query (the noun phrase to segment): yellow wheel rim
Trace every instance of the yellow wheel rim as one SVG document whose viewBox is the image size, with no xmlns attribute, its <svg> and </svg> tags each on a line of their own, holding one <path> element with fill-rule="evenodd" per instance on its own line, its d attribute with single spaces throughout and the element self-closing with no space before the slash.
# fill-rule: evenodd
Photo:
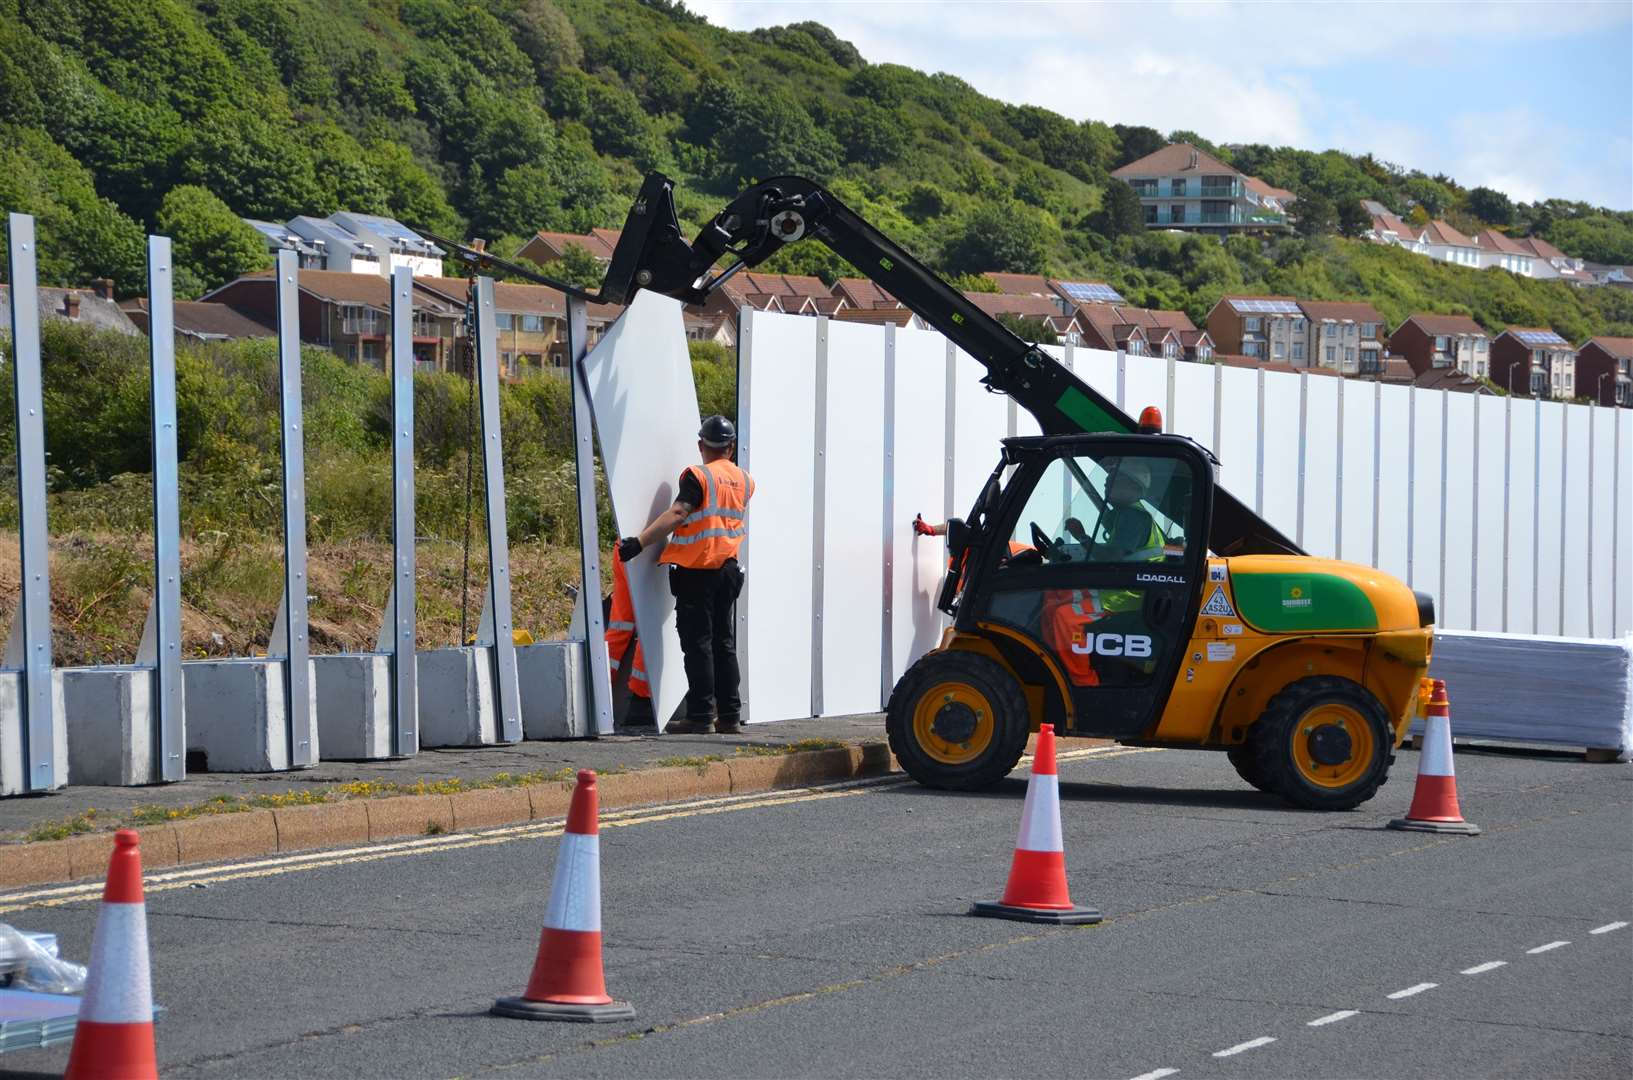
<svg viewBox="0 0 1633 1080">
<path fill-rule="evenodd" d="M 992 707 L 985 695 L 966 683 L 951 681 L 931 686 L 920 698 L 915 707 L 913 719 L 913 731 L 916 742 L 932 760 L 947 765 L 966 764 L 979 758 L 990 746 L 994 732 L 994 715 Z"/>
<path fill-rule="evenodd" d="M 1370 769 L 1376 749 L 1376 740 L 1372 726 L 1359 711 L 1347 705 L 1333 703 L 1319 705 L 1300 718 L 1291 735 L 1291 754 L 1301 776 L 1316 786 L 1334 789 L 1343 788 L 1361 779 Z"/>
</svg>

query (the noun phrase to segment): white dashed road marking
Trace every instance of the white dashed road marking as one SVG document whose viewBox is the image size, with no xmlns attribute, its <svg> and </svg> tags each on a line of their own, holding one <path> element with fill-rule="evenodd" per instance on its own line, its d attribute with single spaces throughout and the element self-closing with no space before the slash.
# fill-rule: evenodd
<svg viewBox="0 0 1633 1080">
<path fill-rule="evenodd" d="M 1591 930 L 1590 933 L 1595 935 L 1607 933 L 1626 927 L 1630 924 L 1625 921 L 1616 921 Z"/>
<path fill-rule="evenodd" d="M 1358 1015 L 1358 1010 L 1341 1010 L 1308 1022 L 1306 1026 L 1317 1027 L 1333 1023 Z"/>
<path fill-rule="evenodd" d="M 1436 988 L 1438 984 L 1430 982 L 1422 983 L 1388 994 L 1387 997 L 1392 1000 L 1407 998 L 1428 990 Z"/>
<path fill-rule="evenodd" d="M 1214 1052 L 1212 1056 L 1219 1058 L 1228 1057 L 1278 1041 L 1274 1037 L 1262 1036 L 1220 1051 Z"/>
<path fill-rule="evenodd" d="M 1460 974 L 1467 975 L 1476 975 L 1484 973 L 1506 965 L 1508 962 L 1499 960 L 1486 962 L 1461 971 Z"/>
<path fill-rule="evenodd" d="M 1155 1069 L 1132 1079 L 1135 1080 L 1161 1080 L 1166 1077 L 1176 1074 L 1179 1070 L 1167 1067 Z"/>
<path fill-rule="evenodd" d="M 1527 950 L 1527 955 L 1533 955 L 1542 953 L 1566 946 L 1572 943 L 1565 940 L 1558 940 Z"/>
</svg>

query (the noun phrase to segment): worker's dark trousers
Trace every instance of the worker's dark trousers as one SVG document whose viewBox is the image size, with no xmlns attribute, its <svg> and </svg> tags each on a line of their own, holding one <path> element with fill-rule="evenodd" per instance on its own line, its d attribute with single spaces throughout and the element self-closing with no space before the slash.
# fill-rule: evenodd
<svg viewBox="0 0 1633 1080">
<path fill-rule="evenodd" d="M 676 602 L 677 629 L 683 653 L 688 686 L 686 715 L 688 721 L 710 723 L 717 717 L 725 722 L 740 720 L 741 710 L 739 666 L 735 650 L 734 606 L 742 584 L 742 572 L 734 559 L 718 569 L 670 568 L 670 587 Z"/>
</svg>

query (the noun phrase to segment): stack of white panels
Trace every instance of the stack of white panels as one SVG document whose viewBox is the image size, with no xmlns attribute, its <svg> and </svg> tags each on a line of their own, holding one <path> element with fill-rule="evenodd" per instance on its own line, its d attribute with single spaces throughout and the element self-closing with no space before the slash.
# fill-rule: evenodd
<svg viewBox="0 0 1633 1080">
<path fill-rule="evenodd" d="M 1451 704 L 1453 734 L 1457 737 L 1566 745 L 1574 748 L 1615 750 L 1624 756 L 1633 751 L 1633 639 L 1603 640 L 1436 631 L 1430 675 L 1446 681 Z"/>
</svg>

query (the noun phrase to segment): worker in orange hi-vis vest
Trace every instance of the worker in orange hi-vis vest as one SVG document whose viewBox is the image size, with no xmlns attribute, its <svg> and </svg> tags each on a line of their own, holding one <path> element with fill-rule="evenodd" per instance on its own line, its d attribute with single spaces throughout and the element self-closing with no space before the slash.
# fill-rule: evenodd
<svg viewBox="0 0 1633 1080">
<path fill-rule="evenodd" d="M 735 425 L 726 417 L 716 415 L 704 421 L 698 437 L 702 464 L 687 467 L 680 476 L 675 501 L 638 536 L 623 538 L 618 553 L 626 563 L 657 542 L 667 539 L 659 561 L 670 566 L 670 587 L 676 602 L 676 619 L 688 683 L 685 719 L 668 724 L 670 733 L 708 733 L 741 733 L 740 672 L 736 654 L 734 605 L 745 581 L 737 556 L 746 533 L 746 512 L 754 491 L 754 480 L 732 461 L 736 442 Z"/>
<path fill-rule="evenodd" d="M 605 640 L 608 651 L 610 669 L 615 681 L 628 666 L 627 683 L 630 699 L 624 718 L 625 723 L 633 725 L 647 725 L 655 723 L 642 646 L 637 633 L 634 607 L 624 563 L 615 549 L 613 556 L 613 588 L 606 616 Z"/>
</svg>

